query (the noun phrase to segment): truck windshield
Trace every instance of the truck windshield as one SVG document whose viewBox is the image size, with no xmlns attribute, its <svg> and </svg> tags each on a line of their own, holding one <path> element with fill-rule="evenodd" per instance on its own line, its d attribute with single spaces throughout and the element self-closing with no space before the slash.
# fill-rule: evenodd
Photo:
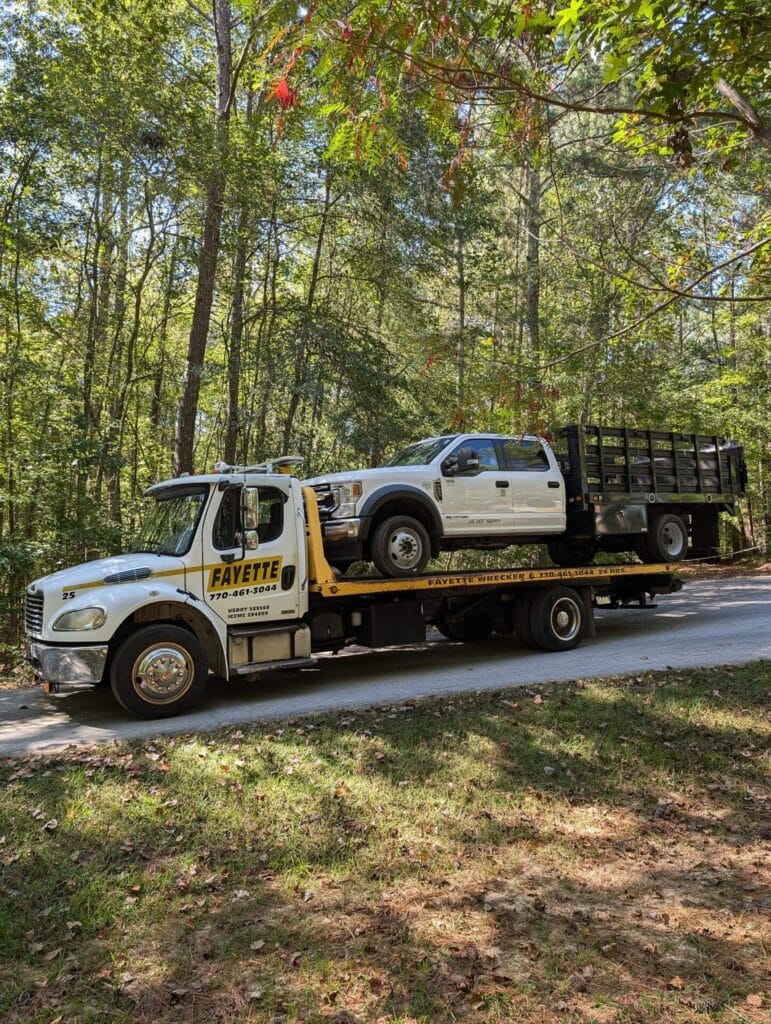
<svg viewBox="0 0 771 1024">
<path fill-rule="evenodd" d="M 185 554 L 190 548 L 209 489 L 205 484 L 187 488 L 177 487 L 153 496 L 137 535 L 137 540 L 131 549 L 136 552 L 150 551 L 154 553 L 179 556 Z"/>
<path fill-rule="evenodd" d="M 427 465 L 453 440 L 456 435 L 447 435 L 441 437 L 424 440 L 408 446 L 386 461 L 380 468 L 419 465 Z"/>
</svg>

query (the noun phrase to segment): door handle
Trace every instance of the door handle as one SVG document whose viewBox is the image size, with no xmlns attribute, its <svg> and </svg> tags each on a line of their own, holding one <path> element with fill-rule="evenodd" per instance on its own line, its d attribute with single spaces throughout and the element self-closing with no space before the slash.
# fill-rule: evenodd
<svg viewBox="0 0 771 1024">
<path fill-rule="evenodd" d="M 509 486 L 509 481 L 505 480 L 501 481 L 499 480 L 500 481 L 496 481 L 496 487 L 501 488 L 508 488 Z"/>
<path fill-rule="evenodd" d="M 281 575 L 281 586 L 282 590 L 287 590 L 291 588 L 294 582 L 296 570 L 294 565 L 284 566 Z"/>
<path fill-rule="evenodd" d="M 559 482 L 554 480 L 550 480 L 549 482 L 548 480 L 548 487 L 550 488 L 557 489 L 561 486 Z"/>
</svg>

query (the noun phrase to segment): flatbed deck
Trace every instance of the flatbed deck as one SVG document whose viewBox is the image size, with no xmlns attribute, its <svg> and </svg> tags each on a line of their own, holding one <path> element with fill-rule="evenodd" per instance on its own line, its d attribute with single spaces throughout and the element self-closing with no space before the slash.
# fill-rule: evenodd
<svg viewBox="0 0 771 1024">
<path fill-rule="evenodd" d="M 541 585 L 545 583 L 569 582 L 601 587 L 628 578 L 630 582 L 656 577 L 662 580 L 672 576 L 678 566 L 669 563 L 589 566 L 576 568 L 504 569 L 432 574 L 398 579 L 371 577 L 342 577 L 336 574 L 324 554 L 320 519 L 314 490 L 304 487 L 309 568 L 309 591 L 311 595 L 334 599 L 360 597 L 392 596 L 398 593 L 448 595 L 477 588 L 478 592 L 507 588 L 513 585 Z"/>
</svg>

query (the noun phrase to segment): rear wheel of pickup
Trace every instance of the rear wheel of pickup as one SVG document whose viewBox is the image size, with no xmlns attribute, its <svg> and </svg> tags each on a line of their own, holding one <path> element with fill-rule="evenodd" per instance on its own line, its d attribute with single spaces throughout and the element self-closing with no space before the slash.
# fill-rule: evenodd
<svg viewBox="0 0 771 1024">
<path fill-rule="evenodd" d="M 430 539 L 424 526 L 417 520 L 408 516 L 393 516 L 386 519 L 375 528 L 371 542 L 370 553 L 373 563 L 382 575 L 394 578 L 399 578 L 417 575 L 425 568 L 430 556 Z"/>
<path fill-rule="evenodd" d="M 549 587 L 538 591 L 534 597 L 530 611 L 530 626 L 536 645 L 542 649 L 555 652 L 571 650 L 580 643 L 584 633 L 584 608 L 579 594 L 570 587 Z"/>
<path fill-rule="evenodd" d="M 583 540 L 564 538 L 559 538 L 548 542 L 547 548 L 551 561 L 561 567 L 575 567 L 591 565 L 597 552 L 597 544 L 591 540 Z"/>
<path fill-rule="evenodd" d="M 650 518 L 646 543 L 648 555 L 647 561 L 651 563 L 680 561 L 685 557 L 688 547 L 688 535 L 685 523 L 679 516 L 670 513 Z"/>
<path fill-rule="evenodd" d="M 208 671 L 206 660 L 196 637 L 187 630 L 173 625 L 156 625 L 143 628 L 132 634 L 121 644 L 112 660 L 110 670 L 110 684 L 116 698 L 123 708 L 144 718 L 153 719 L 170 717 L 190 708 L 200 699 L 206 686 Z"/>
</svg>

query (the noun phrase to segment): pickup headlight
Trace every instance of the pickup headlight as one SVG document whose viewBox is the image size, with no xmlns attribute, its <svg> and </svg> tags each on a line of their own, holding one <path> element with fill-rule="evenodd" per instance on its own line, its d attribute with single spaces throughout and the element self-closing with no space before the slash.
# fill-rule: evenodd
<svg viewBox="0 0 771 1024">
<path fill-rule="evenodd" d="M 92 630 L 97 629 L 102 626 L 106 619 L 106 610 L 100 607 L 89 607 L 85 608 L 67 611 L 57 617 L 52 626 L 54 631 L 69 631 Z"/>
<path fill-rule="evenodd" d="M 347 518 L 355 516 L 356 512 L 356 504 L 362 493 L 362 484 L 358 480 L 334 486 L 332 490 L 335 505 L 332 515 L 335 518 Z"/>
</svg>

